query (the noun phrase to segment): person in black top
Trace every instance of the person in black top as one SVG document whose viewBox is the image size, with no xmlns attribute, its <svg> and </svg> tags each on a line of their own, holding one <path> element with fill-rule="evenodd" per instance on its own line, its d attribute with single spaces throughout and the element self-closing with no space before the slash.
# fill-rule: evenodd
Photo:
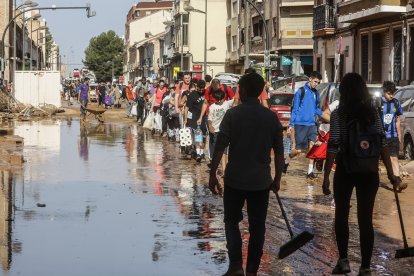
<svg viewBox="0 0 414 276">
<path fill-rule="evenodd" d="M 101 82 L 98 89 L 99 94 L 98 97 L 98 105 L 102 105 L 104 100 L 104 98 L 106 94 L 106 89 L 105 82 L 101 81 Z"/>
<path fill-rule="evenodd" d="M 372 219 L 374 204 L 379 185 L 378 161 L 380 155 L 386 168 L 389 179 L 393 185 L 398 186 L 399 180 L 393 173 L 390 157 L 386 143 L 382 123 L 378 113 L 373 104 L 365 82 L 358 73 L 349 73 L 344 76 L 339 88 L 340 94 L 339 107 L 331 113 L 330 130 L 330 138 L 328 145 L 323 184 L 323 193 L 328 196 L 331 192 L 329 176 L 335 157 L 337 166 L 335 171 L 333 183 L 334 197 L 336 206 L 335 213 L 335 231 L 339 257 L 337 264 L 331 274 L 345 274 L 351 271 L 348 259 L 348 249 L 349 229 L 348 220 L 351 198 L 354 187 L 356 188 L 358 222 L 360 231 L 361 265 L 359 275 L 371 275 L 370 265 L 374 241 L 374 233 Z M 351 170 L 351 162 L 361 164 L 369 159 L 351 159 L 352 153 L 356 151 L 359 147 L 365 150 L 369 150 L 380 153 L 373 160 L 375 169 L 362 172 Z M 377 148 L 374 139 L 365 138 L 358 143 L 350 144 L 351 138 L 368 129 L 372 129 L 372 136 L 379 140 Z M 358 131 L 350 127 L 355 120 L 359 123 Z"/>
<path fill-rule="evenodd" d="M 205 80 L 198 80 L 195 89 L 191 89 L 191 91 L 188 95 L 185 109 L 184 114 L 184 119 L 186 127 L 190 127 L 195 135 L 197 128 L 201 129 L 203 136 L 203 142 L 200 146 L 196 148 L 196 159 L 199 163 L 204 156 L 204 152 L 205 138 L 207 133 L 206 122 L 206 118 L 204 115 L 202 124 L 200 125 L 197 124 L 197 121 L 200 116 L 202 108 L 204 102 L 205 86 Z"/>
<path fill-rule="evenodd" d="M 242 104 L 228 110 L 221 123 L 214 150 L 210 174 L 209 187 L 213 194 L 222 194 L 223 190 L 218 181 L 216 172 L 224 151 L 229 146 L 229 158 L 224 177 L 224 193 L 223 197 L 225 230 L 229 258 L 230 262 L 228 270 L 225 275 L 244 275 L 242 255 L 242 244 L 239 223 L 243 218 L 242 209 L 246 201 L 250 235 L 246 268 L 246 275 L 257 275 L 263 250 L 265 231 L 265 222 L 267 214 L 270 190 L 279 191 L 281 177 L 284 165 L 283 130 L 280 121 L 270 110 L 262 106 L 258 98 L 264 87 L 264 80 L 258 73 L 252 73 L 244 76 L 239 81 Z M 270 166 L 272 148 L 275 154 L 275 167 L 276 175 L 272 179 Z"/>
</svg>

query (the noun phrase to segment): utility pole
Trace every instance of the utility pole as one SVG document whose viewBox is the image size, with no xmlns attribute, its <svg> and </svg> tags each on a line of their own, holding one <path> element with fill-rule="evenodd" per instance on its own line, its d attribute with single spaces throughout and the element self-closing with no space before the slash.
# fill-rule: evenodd
<svg viewBox="0 0 414 276">
<path fill-rule="evenodd" d="M 183 48 L 184 40 L 183 33 L 184 35 L 183 26 L 183 16 L 182 12 L 180 18 L 181 22 L 180 24 L 181 32 L 181 52 L 180 69 L 182 71 L 184 71 L 183 66 Z"/>
<path fill-rule="evenodd" d="M 245 14 L 244 23 L 244 28 L 245 32 L 244 39 L 245 49 L 245 53 L 244 68 L 246 69 L 250 67 L 249 52 L 250 54 L 250 34 L 249 30 L 250 20 L 250 8 L 249 4 L 247 0 L 244 0 L 244 5 L 245 11 L 244 16 Z"/>
<path fill-rule="evenodd" d="M 203 76 L 204 78 L 207 73 L 207 36 L 207 17 L 208 15 L 207 10 L 208 6 L 207 4 L 207 0 L 205 0 L 205 9 L 204 13 L 205 17 L 205 26 L 204 49 L 204 74 Z"/>
</svg>

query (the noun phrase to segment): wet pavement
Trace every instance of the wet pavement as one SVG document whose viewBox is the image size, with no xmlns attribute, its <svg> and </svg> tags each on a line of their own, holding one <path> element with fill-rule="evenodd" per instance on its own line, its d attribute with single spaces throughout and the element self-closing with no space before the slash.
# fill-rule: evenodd
<svg viewBox="0 0 414 276">
<path fill-rule="evenodd" d="M 21 170 L 10 172 L 1 170 L 0 218 L 0 262 L 2 275 L 220 275 L 226 271 L 227 264 L 221 199 L 211 195 L 206 186 L 208 180 L 207 165 L 180 157 L 177 144 L 169 143 L 164 138 L 154 137 L 135 125 L 108 123 L 100 125 L 91 123 L 82 129 L 76 119 L 61 119 L 36 122 L 16 122 L 14 134 L 24 137 L 24 154 L 26 162 Z M 302 159 L 292 161 L 288 174 L 284 177 L 280 193 L 295 233 L 305 230 L 315 233 L 315 239 L 302 249 L 284 260 L 277 260 L 278 248 L 290 238 L 272 194 L 268 217 L 266 243 L 259 275 L 328 275 L 337 258 L 333 227 L 333 211 L 330 198 L 322 195 L 320 183 L 307 183 L 303 176 L 306 165 Z M 397 260 L 393 258 L 395 250 L 402 247 L 401 237 L 393 194 L 386 184 L 382 184 L 377 199 L 374 218 L 376 230 L 376 241 L 372 266 L 377 275 L 414 275 L 414 259 Z M 409 244 L 414 247 L 414 188 L 412 184 L 401 196 Z M 351 210 L 350 259 L 355 276 L 359 265 L 359 239 L 356 221 L 356 203 L 353 199 Z M 243 222 L 242 229 L 245 250 L 248 238 L 247 223 Z"/>
</svg>

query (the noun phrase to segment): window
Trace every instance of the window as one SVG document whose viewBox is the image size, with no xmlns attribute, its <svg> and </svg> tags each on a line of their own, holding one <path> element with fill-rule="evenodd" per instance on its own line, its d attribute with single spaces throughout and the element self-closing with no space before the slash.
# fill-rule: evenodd
<svg viewBox="0 0 414 276">
<path fill-rule="evenodd" d="M 262 36 L 263 32 L 263 21 L 261 20 L 260 19 L 257 23 L 253 24 L 253 37 L 260 36 Z"/>
<path fill-rule="evenodd" d="M 233 36 L 232 37 L 232 51 L 236 51 L 237 49 L 237 36 L 235 35 Z"/>
<path fill-rule="evenodd" d="M 277 36 L 276 37 L 278 36 L 277 26 L 278 28 L 277 23 L 277 17 L 274 17 L 273 20 L 273 36 Z"/>
<path fill-rule="evenodd" d="M 245 39 L 245 35 L 244 32 L 245 34 L 244 30 L 246 29 L 242 29 L 240 32 L 240 45 L 244 45 Z"/>
<path fill-rule="evenodd" d="M 362 77 L 366 80 L 368 80 L 368 62 L 369 58 L 368 47 L 368 35 L 362 35 L 361 38 L 361 73 Z"/>
<path fill-rule="evenodd" d="M 189 14 L 183 14 L 182 17 L 182 21 L 183 27 L 182 25 L 183 39 L 183 44 L 187 46 L 188 45 L 189 37 L 189 25 L 188 27 L 189 21 Z"/>
<path fill-rule="evenodd" d="M 238 5 L 237 1 L 233 1 L 232 4 L 232 13 L 233 17 L 237 16 L 238 14 Z"/>
</svg>

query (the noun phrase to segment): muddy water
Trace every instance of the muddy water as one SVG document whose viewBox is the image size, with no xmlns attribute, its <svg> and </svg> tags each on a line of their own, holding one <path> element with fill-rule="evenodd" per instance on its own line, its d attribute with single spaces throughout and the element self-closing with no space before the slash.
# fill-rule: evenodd
<svg viewBox="0 0 414 276">
<path fill-rule="evenodd" d="M 108 124 L 101 125 L 89 124 L 84 128 L 79 127 L 79 121 L 68 119 L 26 123 L 16 123 L 14 133 L 25 138 L 25 165 L 20 172 L 1 172 L 0 214 L 2 218 L 0 228 L 1 247 L 0 252 L 1 270 L 4 275 L 220 275 L 226 271 L 227 264 L 221 199 L 211 195 L 206 187 L 207 167 L 180 157 L 176 144 L 169 143 L 164 139 L 152 136 L 135 126 Z M 304 248 L 284 260 L 277 260 L 278 249 L 289 237 L 273 195 L 268 218 L 266 243 L 260 271 L 261 275 L 317 275 L 328 274 L 337 258 L 332 221 L 334 210 L 331 206 L 331 198 L 321 195 L 319 183 L 306 183 L 303 174 L 304 164 L 300 160 L 293 162 L 283 181 L 281 194 L 295 233 L 305 230 L 315 233 L 315 239 Z M 377 233 L 373 267 L 379 275 L 414 274 L 414 260 L 393 260 L 393 251 L 401 245 L 394 204 L 391 192 L 381 187 L 378 197 L 375 219 Z M 351 213 L 350 258 L 355 273 L 359 262 L 358 232 L 355 223 L 356 202 L 352 201 Z M 407 227 L 413 224 L 412 216 L 414 191 L 411 185 L 408 191 L 401 195 L 407 219 Z M 241 223 L 245 250 L 249 236 L 246 223 Z M 409 243 L 413 244 L 413 227 L 407 232 Z"/>
</svg>

